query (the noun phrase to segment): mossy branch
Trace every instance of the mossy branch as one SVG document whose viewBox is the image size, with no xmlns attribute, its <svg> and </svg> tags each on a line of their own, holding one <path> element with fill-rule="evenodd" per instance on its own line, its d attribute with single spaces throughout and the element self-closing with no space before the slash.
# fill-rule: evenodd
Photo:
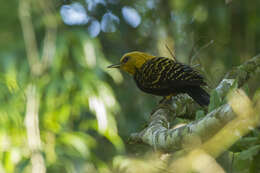
<svg viewBox="0 0 260 173">
<path fill-rule="evenodd" d="M 168 151 L 175 151 L 181 149 L 185 146 L 192 146 L 203 143 L 205 141 L 215 134 L 222 127 L 235 117 L 235 115 L 231 108 L 228 104 L 226 104 L 215 110 L 210 113 L 204 118 L 199 121 L 193 122 L 178 128 L 172 129 L 167 128 L 168 121 L 168 117 L 171 116 L 170 111 L 166 109 L 160 109 L 153 114 L 150 121 L 149 126 L 140 133 L 136 133 L 131 135 L 132 140 L 141 140 L 146 143 L 156 148 Z"/>
<path fill-rule="evenodd" d="M 130 139 L 131 142 L 142 142 L 150 145 L 156 149 L 173 152 L 182 149 L 201 145 L 207 141 L 211 138 L 224 127 L 233 120 L 237 118 L 237 113 L 231 105 L 227 103 L 210 112 L 203 118 L 197 121 L 192 122 L 181 127 L 175 128 L 169 128 L 169 120 L 176 117 L 185 116 L 194 116 L 199 107 L 186 95 L 180 95 L 174 98 L 171 110 L 164 108 L 159 108 L 158 110 L 151 114 L 150 120 L 148 125 L 145 129 L 138 133 L 131 134 Z M 217 92 L 221 98 L 224 98 L 234 83 L 235 78 L 240 86 L 244 85 L 251 75 L 256 72 L 260 66 L 260 55 L 258 55 L 241 65 L 235 68 L 229 73 L 226 76 L 216 88 Z M 242 99 L 247 96 L 243 96 Z M 242 133 L 243 135 L 246 133 Z"/>
<path fill-rule="evenodd" d="M 247 61 L 243 64 L 237 67 L 233 68 L 230 72 L 226 74 L 225 78 L 228 79 L 236 79 L 238 83 L 238 87 L 240 87 L 244 85 L 247 81 L 253 75 L 257 72 L 259 71 L 260 67 L 260 54 L 259 54 Z"/>
</svg>

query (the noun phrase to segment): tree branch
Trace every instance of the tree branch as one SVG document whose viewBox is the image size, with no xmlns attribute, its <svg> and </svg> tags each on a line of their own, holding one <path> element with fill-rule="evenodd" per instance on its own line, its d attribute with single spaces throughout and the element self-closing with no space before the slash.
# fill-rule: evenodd
<svg viewBox="0 0 260 173">
<path fill-rule="evenodd" d="M 259 54 L 255 56 L 241 65 L 232 69 L 225 77 L 227 79 L 236 79 L 238 82 L 238 87 L 240 87 L 247 82 L 247 80 L 259 70 L 260 64 L 260 54 Z"/>
<path fill-rule="evenodd" d="M 36 44 L 36 37 L 31 15 L 32 11 L 32 1 L 28 0 L 21 0 L 19 4 L 19 15 L 23 33 L 28 62 L 31 70 L 31 75 L 34 79 L 44 73 L 44 71 L 50 64 L 51 60 L 54 56 L 56 48 L 56 35 L 57 27 L 54 15 L 51 9 L 51 1 L 39 2 L 42 6 L 43 15 L 46 19 L 46 35 L 44 40 L 42 57 L 40 60 L 40 54 Z M 41 142 L 39 124 L 39 97 L 37 93 L 37 85 L 34 83 L 30 83 L 28 86 L 27 95 L 27 99 L 25 120 L 25 124 L 27 136 L 28 145 L 31 152 L 31 166 L 32 164 L 31 173 L 46 173 L 46 168 L 44 158 L 41 152 Z"/>
<path fill-rule="evenodd" d="M 139 133 L 135 133 L 130 135 L 130 141 L 135 142 L 142 142 L 146 143 L 150 145 L 156 149 L 167 151 L 175 151 L 180 150 L 184 148 L 190 147 L 199 146 L 207 141 L 214 136 L 229 123 L 237 118 L 237 113 L 234 112 L 234 105 L 225 104 L 207 114 L 206 116 L 198 121 L 195 121 L 181 127 L 173 129 L 169 127 L 169 122 L 170 118 L 175 118 L 183 115 L 187 116 L 187 114 L 194 117 L 194 115 L 198 109 L 198 106 L 194 104 L 191 98 L 187 95 L 180 95 L 174 98 L 171 110 L 165 108 L 161 108 L 156 111 L 151 115 L 148 127 L 147 127 Z M 256 72 L 260 65 L 260 55 L 257 55 L 242 65 L 235 68 L 222 81 L 216 88 L 217 92 L 221 98 L 224 98 L 234 83 L 235 79 L 227 79 L 231 76 L 235 76 L 239 86 L 243 85 L 249 78 L 251 74 Z M 238 100 L 239 98 L 243 100 L 248 97 L 245 96 L 241 97 L 236 96 Z M 245 135 L 247 131 L 241 134 Z M 232 144 L 233 141 L 229 143 Z"/>
<path fill-rule="evenodd" d="M 168 119 L 170 115 L 170 111 L 166 109 L 160 109 L 153 114 L 150 121 L 149 126 L 140 133 L 136 133 L 131 135 L 131 141 L 141 141 L 146 143 L 152 146 L 157 149 L 161 149 L 167 151 L 174 151 L 182 149 L 186 145 L 192 145 L 192 146 L 203 143 L 215 134 L 232 119 L 235 118 L 235 115 L 231 108 L 228 104 L 224 105 L 208 114 L 208 115 L 199 121 L 192 122 L 184 126 L 178 128 L 172 129 L 167 128 L 167 124 L 169 124 Z"/>
</svg>

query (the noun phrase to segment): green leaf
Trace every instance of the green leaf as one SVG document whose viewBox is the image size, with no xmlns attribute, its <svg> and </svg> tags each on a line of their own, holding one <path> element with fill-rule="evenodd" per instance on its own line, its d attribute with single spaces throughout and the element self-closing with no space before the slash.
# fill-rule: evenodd
<svg viewBox="0 0 260 173">
<path fill-rule="evenodd" d="M 202 110 L 198 110 L 196 113 L 196 120 L 204 117 L 205 115 L 204 111 Z"/>
<path fill-rule="evenodd" d="M 230 88 L 230 90 L 233 90 L 238 88 L 238 82 L 239 81 L 235 80 Z"/>
<path fill-rule="evenodd" d="M 238 159 L 245 160 L 250 159 L 257 154 L 260 150 L 260 145 L 257 145 L 253 146 L 248 149 L 241 152 L 240 153 L 238 156 Z"/>
<path fill-rule="evenodd" d="M 253 97 L 253 101 L 255 102 L 259 100 L 260 98 L 260 88 L 258 88 L 255 93 Z"/>
<path fill-rule="evenodd" d="M 221 105 L 222 101 L 217 91 L 215 90 L 214 89 L 211 93 L 210 99 L 210 103 L 208 108 L 208 112 L 210 112 Z"/>
<path fill-rule="evenodd" d="M 241 150 L 245 150 L 253 146 L 254 146 L 259 143 L 259 141 L 258 137 L 244 137 L 240 139 L 229 149 L 233 152 L 240 152 Z"/>
</svg>

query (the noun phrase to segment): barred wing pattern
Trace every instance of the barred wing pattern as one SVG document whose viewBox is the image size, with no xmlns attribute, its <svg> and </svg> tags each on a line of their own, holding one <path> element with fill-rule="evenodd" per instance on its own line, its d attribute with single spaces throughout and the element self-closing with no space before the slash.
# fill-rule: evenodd
<svg viewBox="0 0 260 173">
<path fill-rule="evenodd" d="M 142 90 L 149 93 L 162 96 L 171 94 L 172 93 L 178 93 L 185 92 L 186 88 L 192 86 L 196 86 L 207 85 L 203 80 L 203 78 L 197 71 L 186 65 L 178 63 L 171 59 L 163 57 L 157 57 L 148 61 L 142 65 L 141 69 L 137 70 L 137 71 L 134 77 L 138 87 Z"/>
</svg>

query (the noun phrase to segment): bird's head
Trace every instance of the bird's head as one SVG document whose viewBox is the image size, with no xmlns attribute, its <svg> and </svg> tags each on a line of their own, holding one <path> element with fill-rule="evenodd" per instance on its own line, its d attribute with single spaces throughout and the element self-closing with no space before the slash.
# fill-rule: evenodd
<svg viewBox="0 0 260 173">
<path fill-rule="evenodd" d="M 132 51 L 134 52 L 130 52 L 123 55 L 119 63 L 108 66 L 108 68 L 120 68 L 120 69 L 129 73 L 132 75 L 134 75 L 136 71 L 136 69 L 140 69 L 143 64 L 150 59 L 156 57 L 149 54 L 137 51 Z"/>
</svg>

